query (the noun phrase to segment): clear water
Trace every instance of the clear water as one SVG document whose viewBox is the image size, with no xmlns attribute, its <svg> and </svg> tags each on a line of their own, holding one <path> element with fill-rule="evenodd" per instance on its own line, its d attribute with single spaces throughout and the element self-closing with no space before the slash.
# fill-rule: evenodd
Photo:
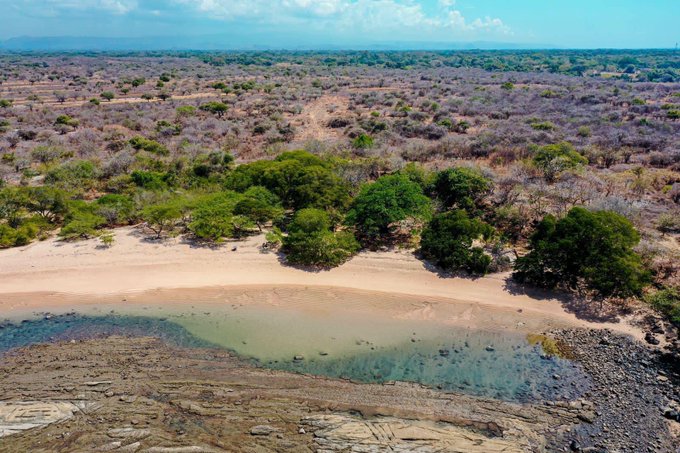
<svg viewBox="0 0 680 453">
<path fill-rule="evenodd" d="M 157 307 L 146 307 L 136 310 L 147 314 L 65 314 L 0 324 L 0 353 L 31 344 L 115 335 L 134 336 L 155 336 L 176 346 L 192 348 L 224 348 L 261 367 L 367 382 L 403 381 L 420 383 L 434 388 L 496 398 L 511 401 L 569 398 L 577 397 L 587 386 L 586 379 L 576 366 L 567 360 L 545 357 L 539 346 L 531 346 L 521 334 L 467 329 L 422 322 L 391 320 L 361 319 L 351 316 L 306 315 L 292 310 L 277 310 L 252 307 L 237 309 L 231 307 L 218 309 L 214 307 L 184 311 L 163 312 Z"/>
</svg>

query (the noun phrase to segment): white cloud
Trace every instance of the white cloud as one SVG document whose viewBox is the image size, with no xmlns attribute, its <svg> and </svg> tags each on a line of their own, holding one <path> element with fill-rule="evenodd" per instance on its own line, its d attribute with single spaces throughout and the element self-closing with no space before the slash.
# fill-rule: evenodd
<svg viewBox="0 0 680 453">
<path fill-rule="evenodd" d="M 138 7 L 138 0 L 45 0 L 41 1 L 29 0 L 20 0 L 14 3 L 22 10 L 32 13 L 45 16 L 55 15 L 59 13 L 67 13 L 70 11 L 104 11 L 116 14 L 126 14 L 134 10 Z"/>
<path fill-rule="evenodd" d="M 172 0 L 177 4 L 188 6 L 198 12 L 218 19 L 229 20 L 250 20 L 261 23 L 274 24 L 303 22 L 307 19 L 308 25 L 318 28 L 334 27 L 335 29 L 373 32 L 407 30 L 413 32 L 422 31 L 430 34 L 484 32 L 509 33 L 510 29 L 498 18 L 484 17 L 468 21 L 459 10 L 454 9 L 455 0 L 438 0 L 439 10 L 435 13 L 427 14 L 420 2 L 413 0 Z M 315 22 L 308 21 L 315 18 Z"/>
<path fill-rule="evenodd" d="M 331 36 L 343 36 L 361 39 L 394 39 L 445 40 L 511 34 L 510 28 L 499 18 L 489 17 L 466 18 L 457 6 L 456 0 L 437 0 L 431 8 L 423 7 L 423 0 L 166 0 L 162 3 L 157 0 L 9 0 L 12 8 L 28 16 L 51 18 L 60 17 L 65 18 L 93 14 L 125 15 L 136 11 L 159 17 L 172 17 L 180 14 L 185 20 L 193 15 L 197 23 L 202 19 L 213 19 L 244 25 L 254 24 L 264 28 L 300 34 L 313 33 Z"/>
<path fill-rule="evenodd" d="M 347 6 L 347 2 L 343 0 L 283 0 L 282 5 L 284 9 L 293 10 L 306 11 L 317 16 L 329 16 L 343 12 Z"/>
<path fill-rule="evenodd" d="M 125 14 L 137 8 L 137 0 L 99 0 L 99 7 L 109 10 L 118 14 Z"/>
</svg>

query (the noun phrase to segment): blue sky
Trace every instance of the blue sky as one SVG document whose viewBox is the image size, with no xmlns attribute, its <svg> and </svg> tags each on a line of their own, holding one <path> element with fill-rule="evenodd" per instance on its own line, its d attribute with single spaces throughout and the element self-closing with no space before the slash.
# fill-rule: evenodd
<svg viewBox="0 0 680 453">
<path fill-rule="evenodd" d="M 612 47 L 617 48 L 672 47 L 680 40 L 680 0 L 2 0 L 2 14 L 0 18 L 0 39 L 21 36 L 80 36 L 113 37 L 186 36 L 217 34 L 255 40 L 260 44 L 287 46 L 321 43 L 354 45 L 401 41 L 444 42 L 486 41 L 584 48 Z"/>
</svg>

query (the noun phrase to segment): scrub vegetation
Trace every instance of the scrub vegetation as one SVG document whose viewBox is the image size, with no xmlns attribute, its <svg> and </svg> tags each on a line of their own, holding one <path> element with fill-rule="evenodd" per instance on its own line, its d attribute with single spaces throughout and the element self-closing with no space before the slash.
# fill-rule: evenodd
<svg viewBox="0 0 680 453">
<path fill-rule="evenodd" d="M 541 52 L 377 52 L 300 53 L 0 54 L 0 248 L 20 247 L 55 234 L 68 241 L 99 237 L 105 248 L 114 246 L 112 229 L 141 224 L 152 240 L 180 235 L 196 243 L 214 245 L 264 233 L 267 249 L 277 249 L 288 264 L 318 268 L 337 267 L 362 250 L 408 249 L 446 274 L 477 275 L 512 270 L 518 283 L 577 292 L 597 299 L 640 298 L 678 323 L 680 203 L 680 62 L 676 53 L 661 51 L 549 51 Z"/>
</svg>

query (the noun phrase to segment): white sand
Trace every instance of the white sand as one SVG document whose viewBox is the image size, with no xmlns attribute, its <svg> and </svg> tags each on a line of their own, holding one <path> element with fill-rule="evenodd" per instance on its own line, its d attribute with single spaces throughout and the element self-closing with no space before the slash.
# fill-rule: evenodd
<svg viewBox="0 0 680 453">
<path fill-rule="evenodd" d="M 187 290 L 213 287 L 247 287 L 253 285 L 276 287 L 294 285 L 343 288 L 444 299 L 448 302 L 475 306 L 477 315 L 482 318 L 485 311 L 522 311 L 523 315 L 554 321 L 552 325 L 607 327 L 640 337 L 641 332 L 626 323 L 591 323 L 565 310 L 563 302 L 539 292 L 537 298 L 514 290 L 508 274 L 499 274 L 477 279 L 442 277 L 428 269 L 409 252 L 364 252 L 342 266 L 328 271 L 311 272 L 282 265 L 277 254 L 259 250 L 264 236 L 253 237 L 244 242 L 231 243 L 215 248 L 195 246 L 178 238 L 160 242 L 148 241 L 145 235 L 133 228 L 116 229 L 116 243 L 109 249 L 101 248 L 97 240 L 67 243 L 53 239 L 23 247 L 0 251 L 0 317 L 20 308 L 37 310 L 46 306 L 48 298 L 53 303 L 93 300 L 126 294 L 140 298 L 140 293 L 145 293 L 144 301 L 155 297 L 167 297 L 167 289 L 185 289 L 177 292 L 189 297 Z M 423 307 L 422 314 L 415 312 L 418 317 L 428 318 L 427 307 Z"/>
</svg>

